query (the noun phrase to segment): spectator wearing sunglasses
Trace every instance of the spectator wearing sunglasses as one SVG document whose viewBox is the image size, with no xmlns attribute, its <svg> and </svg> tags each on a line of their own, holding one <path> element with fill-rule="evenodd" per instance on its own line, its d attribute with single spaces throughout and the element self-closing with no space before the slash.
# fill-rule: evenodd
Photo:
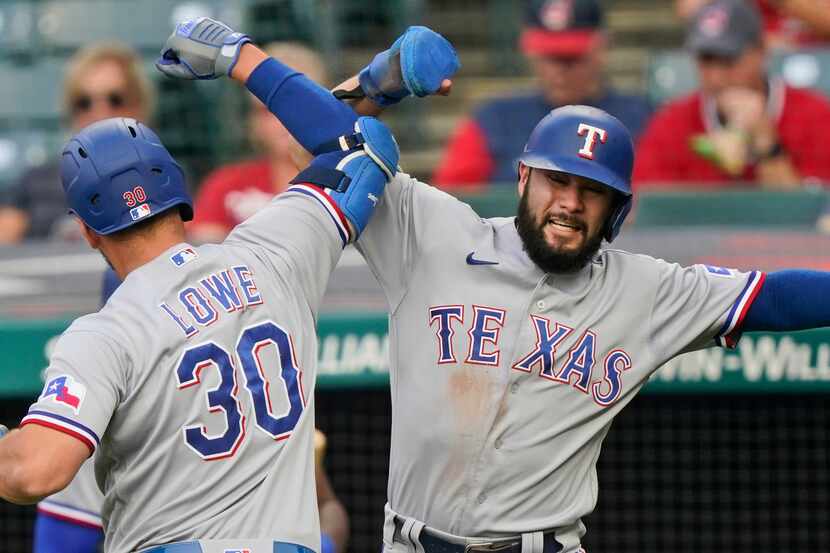
<svg viewBox="0 0 830 553">
<path fill-rule="evenodd" d="M 74 133 L 93 122 L 112 117 L 131 117 L 146 122 L 151 114 L 154 103 L 154 90 L 142 67 L 140 57 L 129 47 L 115 43 L 102 43 L 79 50 L 68 62 L 63 87 L 61 110 L 68 130 Z M 53 159 L 47 163 L 29 170 L 18 182 L 0 193 L 0 243 L 7 244 L 32 239 L 78 239 L 77 227 L 67 213 L 59 177 L 59 159 Z"/>
</svg>

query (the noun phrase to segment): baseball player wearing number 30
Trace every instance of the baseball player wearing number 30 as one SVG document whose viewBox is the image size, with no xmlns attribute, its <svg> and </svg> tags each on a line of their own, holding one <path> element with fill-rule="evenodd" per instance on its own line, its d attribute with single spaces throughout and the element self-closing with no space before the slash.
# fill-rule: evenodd
<svg viewBox="0 0 830 553">
<path fill-rule="evenodd" d="M 689 267 L 601 246 L 617 237 L 632 203 L 630 180 L 634 154 L 629 132 L 617 119 L 600 110 L 583 106 L 568 106 L 551 111 L 532 132 L 519 162 L 517 191 L 521 199 L 517 217 L 481 219 L 466 204 L 399 171 L 390 183 L 369 225 L 355 244 L 376 276 L 388 299 L 393 415 L 390 470 L 384 534 L 384 552 L 464 553 L 477 550 L 505 553 L 578 553 L 585 528 L 580 519 L 592 511 L 597 499 L 596 464 L 602 442 L 615 416 L 629 403 L 656 369 L 680 353 L 715 345 L 734 348 L 744 330 L 786 331 L 830 325 L 830 273 L 794 270 L 766 274 L 699 265 Z M 336 109 L 337 100 L 276 61 L 260 64 L 248 84 L 307 151 L 315 151 L 314 129 L 324 124 L 348 131 L 358 115 Z M 358 76 L 361 90 L 381 108 L 398 100 L 385 93 L 375 73 L 398 54 L 399 40 Z M 435 64 L 435 77 L 447 76 L 446 51 L 420 61 Z M 350 85 L 334 96 L 354 96 Z M 405 81 L 412 69 L 402 62 Z"/>
<path fill-rule="evenodd" d="M 310 180 L 300 179 L 257 214 L 233 230 L 223 244 L 195 247 L 186 243 L 184 222 L 194 215 L 181 170 L 152 130 L 132 119 L 108 119 L 86 127 L 69 141 L 62 152 L 61 173 L 66 199 L 90 245 L 104 255 L 123 282 L 100 312 L 77 319 L 59 340 L 46 372 L 46 386 L 17 429 L 0 439 L 0 497 L 16 503 L 32 503 L 65 487 L 94 451 L 96 478 L 105 496 L 102 511 L 106 551 L 116 553 L 311 553 L 321 550 L 314 480 L 314 391 L 318 348 L 314 322 L 328 279 L 345 246 L 360 235 L 397 166 L 398 148 L 387 128 L 373 117 L 362 117 L 341 134 L 321 125 L 314 132 L 321 143 L 349 144 L 340 151 L 316 156 L 309 169 Z M 181 24 L 170 40 L 182 58 L 159 60 L 168 72 L 186 65 L 206 77 L 230 75 L 244 83 L 253 68 L 238 62 L 240 49 L 249 39 L 209 20 Z"/>
</svg>

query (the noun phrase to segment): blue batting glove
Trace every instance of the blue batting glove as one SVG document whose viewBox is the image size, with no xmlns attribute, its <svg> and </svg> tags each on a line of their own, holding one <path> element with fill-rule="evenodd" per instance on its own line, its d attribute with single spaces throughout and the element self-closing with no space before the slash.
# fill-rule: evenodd
<svg viewBox="0 0 830 553">
<path fill-rule="evenodd" d="M 362 91 L 367 97 L 380 106 L 391 105 L 410 95 L 421 97 L 433 94 L 438 91 L 444 79 L 450 78 L 460 67 L 459 59 L 451 43 L 439 34 L 424 26 L 412 26 L 386 50 L 376 55 L 372 62 L 359 73 L 359 80 Z"/>
<path fill-rule="evenodd" d="M 167 40 L 155 65 L 158 70 L 167 75 L 175 78 L 195 80 L 215 79 L 224 75 L 230 75 L 238 59 L 242 45 L 251 41 L 248 36 L 234 31 L 224 23 L 205 17 L 183 21 L 177 25 L 175 30 Z"/>
</svg>

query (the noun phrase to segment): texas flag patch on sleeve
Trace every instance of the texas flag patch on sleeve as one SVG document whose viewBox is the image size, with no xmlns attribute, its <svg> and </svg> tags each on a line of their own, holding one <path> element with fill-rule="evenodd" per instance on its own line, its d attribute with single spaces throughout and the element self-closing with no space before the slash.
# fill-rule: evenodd
<svg viewBox="0 0 830 553">
<path fill-rule="evenodd" d="M 73 409 L 74 413 L 78 415 L 86 393 L 86 389 L 85 385 L 68 375 L 61 375 L 49 381 L 46 385 L 41 395 L 41 399 L 51 398 L 54 402 L 66 405 Z"/>
</svg>

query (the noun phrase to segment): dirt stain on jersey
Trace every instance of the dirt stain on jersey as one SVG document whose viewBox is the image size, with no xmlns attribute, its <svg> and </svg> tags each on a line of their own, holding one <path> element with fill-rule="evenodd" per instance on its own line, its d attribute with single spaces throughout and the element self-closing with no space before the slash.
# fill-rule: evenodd
<svg viewBox="0 0 830 553">
<path fill-rule="evenodd" d="M 490 368 L 472 365 L 462 365 L 454 369 L 448 380 L 448 407 L 446 415 L 452 420 L 455 427 L 454 439 L 449 453 L 446 477 L 450 480 L 462 478 L 470 464 L 469 452 L 489 423 L 492 396 Z"/>
<path fill-rule="evenodd" d="M 491 378 L 489 367 L 485 367 L 470 365 L 460 365 L 449 378 L 449 400 L 459 433 L 463 435 L 469 435 L 480 432 L 483 424 L 489 419 L 488 413 L 493 399 Z"/>
</svg>

